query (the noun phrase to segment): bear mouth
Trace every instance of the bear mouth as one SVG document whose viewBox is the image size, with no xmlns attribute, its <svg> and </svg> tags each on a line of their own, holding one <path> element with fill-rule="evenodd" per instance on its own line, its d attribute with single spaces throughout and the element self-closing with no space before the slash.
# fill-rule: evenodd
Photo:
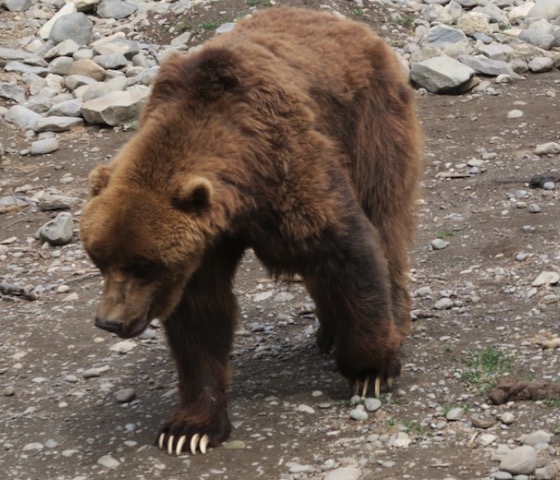
<svg viewBox="0 0 560 480">
<path fill-rule="evenodd" d="M 142 334 L 146 330 L 149 325 L 148 315 L 146 315 L 135 322 L 131 324 L 116 334 L 121 338 L 133 338 L 138 336 Z"/>
</svg>

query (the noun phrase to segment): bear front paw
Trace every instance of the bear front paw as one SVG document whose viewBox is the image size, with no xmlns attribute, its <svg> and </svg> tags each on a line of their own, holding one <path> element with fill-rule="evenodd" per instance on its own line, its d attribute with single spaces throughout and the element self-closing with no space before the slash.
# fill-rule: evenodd
<svg viewBox="0 0 560 480">
<path fill-rule="evenodd" d="M 170 455 L 179 455 L 190 451 L 193 455 L 199 452 L 205 454 L 208 448 L 217 447 L 228 438 L 231 428 L 227 413 L 223 412 L 217 416 L 218 418 L 206 425 L 194 425 L 187 420 L 177 419 L 173 419 L 162 427 L 158 435 L 156 442 L 157 446 L 162 450 L 166 450 Z"/>
</svg>

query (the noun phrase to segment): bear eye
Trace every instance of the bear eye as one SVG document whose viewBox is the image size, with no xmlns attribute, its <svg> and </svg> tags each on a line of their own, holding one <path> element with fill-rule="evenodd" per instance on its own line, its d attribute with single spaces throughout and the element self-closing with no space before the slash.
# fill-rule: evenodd
<svg viewBox="0 0 560 480">
<path fill-rule="evenodd" d="M 152 276 L 156 273 L 158 269 L 157 265 L 153 262 L 149 260 L 143 259 L 137 259 L 132 262 L 124 266 L 122 270 L 127 274 L 136 277 L 140 278 L 144 278 Z"/>
</svg>

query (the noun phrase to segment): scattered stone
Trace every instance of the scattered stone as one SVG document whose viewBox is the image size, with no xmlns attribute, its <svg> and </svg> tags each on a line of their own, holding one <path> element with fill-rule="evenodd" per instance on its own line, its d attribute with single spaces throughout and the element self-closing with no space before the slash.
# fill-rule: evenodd
<svg viewBox="0 0 560 480">
<path fill-rule="evenodd" d="M 491 76 L 497 76 L 501 74 L 506 74 L 513 78 L 518 79 L 522 78 L 518 74 L 514 72 L 510 64 L 503 61 L 491 59 L 483 55 L 459 55 L 458 59 L 462 64 L 467 66 L 479 73 Z"/>
<path fill-rule="evenodd" d="M 0 86 L 0 97 L 13 100 L 16 102 L 21 103 L 25 101 L 25 93 L 24 89 L 17 86 L 13 84 L 1 83 Z"/>
<path fill-rule="evenodd" d="M 456 43 L 468 43 L 468 39 L 464 32 L 458 29 L 444 25 L 438 25 L 430 29 L 422 41 L 423 45 L 430 44 L 439 48 L 443 48 Z"/>
<path fill-rule="evenodd" d="M 80 45 L 88 45 L 91 39 L 93 30 L 93 23 L 82 11 L 61 16 L 53 24 L 48 37 L 55 45 L 66 40 L 71 40 Z"/>
<path fill-rule="evenodd" d="M 509 425 L 513 424 L 515 420 L 515 416 L 510 412 L 504 412 L 499 418 L 501 422 L 505 424 L 505 425 Z"/>
<path fill-rule="evenodd" d="M 227 450 L 238 450 L 245 449 L 246 447 L 246 443 L 240 440 L 232 440 L 230 441 L 224 442 L 222 446 Z"/>
<path fill-rule="evenodd" d="M 32 0 L 4 0 L 3 5 L 8 11 L 15 12 L 20 12 L 28 10 L 32 4 Z"/>
<path fill-rule="evenodd" d="M 530 61 L 528 65 L 530 71 L 534 73 L 541 73 L 546 72 L 552 69 L 554 65 L 554 63 L 551 58 L 545 57 L 537 57 Z"/>
<path fill-rule="evenodd" d="M 374 412 L 380 409 L 382 405 L 381 401 L 378 399 L 369 397 L 364 399 L 364 405 L 365 409 L 369 412 Z"/>
<path fill-rule="evenodd" d="M 97 368 L 91 368 L 82 372 L 82 377 L 85 379 L 95 378 L 99 377 L 101 373 L 99 369 Z"/>
<path fill-rule="evenodd" d="M 125 340 L 115 344 L 110 347 L 110 351 L 117 352 L 123 354 L 129 353 L 131 350 L 135 348 L 137 344 L 134 341 L 130 340 Z"/>
<path fill-rule="evenodd" d="M 110 455 L 104 455 L 97 460 L 97 463 L 101 465 L 106 468 L 110 468 L 110 469 L 118 467 L 121 463 L 115 459 Z"/>
<path fill-rule="evenodd" d="M 552 285 L 557 284 L 560 280 L 560 276 L 558 273 L 550 271 L 545 271 L 540 273 L 537 278 L 530 284 L 534 287 L 539 287 L 545 285 Z"/>
<path fill-rule="evenodd" d="M 541 212 L 541 208 L 538 204 L 534 203 L 529 205 L 528 210 L 531 213 L 537 213 Z"/>
<path fill-rule="evenodd" d="M 82 114 L 87 122 L 97 124 L 106 124 L 111 126 L 122 125 L 130 121 L 137 119 L 148 94 L 147 92 L 143 95 L 135 95 L 128 91 L 111 92 L 103 96 L 84 103 L 82 107 Z"/>
<path fill-rule="evenodd" d="M 362 476 L 362 472 L 359 468 L 351 466 L 345 466 L 332 470 L 323 476 L 323 480 L 359 480 Z"/>
<path fill-rule="evenodd" d="M 482 13 L 474 11 L 472 11 L 464 14 L 460 17 L 457 23 L 457 27 L 461 30 L 467 35 L 474 35 L 475 33 L 492 34 L 493 30 L 490 25 L 488 16 Z"/>
<path fill-rule="evenodd" d="M 449 411 L 446 415 L 446 419 L 450 421 L 457 421 L 463 418 L 465 411 L 464 409 L 459 407 L 455 407 L 450 410 Z"/>
<path fill-rule="evenodd" d="M 44 446 L 44 445 L 38 442 L 33 442 L 28 444 L 27 444 L 23 447 L 23 451 L 28 452 L 33 452 L 37 453 L 43 450 Z"/>
<path fill-rule="evenodd" d="M 296 411 L 309 414 L 314 414 L 315 412 L 315 410 L 311 407 L 307 405 L 303 404 L 300 404 L 296 409 Z"/>
<path fill-rule="evenodd" d="M 432 239 L 431 245 L 432 249 L 436 250 L 440 250 L 444 249 L 449 246 L 449 242 L 443 240 L 443 239 L 438 238 L 433 240 Z"/>
<path fill-rule="evenodd" d="M 552 142 L 549 142 L 537 145 L 534 151 L 535 155 L 555 155 L 560 153 L 560 143 Z"/>
<path fill-rule="evenodd" d="M 508 472 L 514 475 L 526 474 L 529 475 L 533 473 L 537 466 L 537 452 L 532 446 L 522 446 L 510 450 L 503 458 L 499 466 L 500 470 Z"/>
<path fill-rule="evenodd" d="M 47 117 L 39 117 L 34 124 L 29 127 L 36 132 L 61 132 L 70 130 L 76 126 L 80 126 L 84 123 L 82 118 L 72 117 L 49 116 Z"/>
<path fill-rule="evenodd" d="M 351 410 L 350 411 L 349 415 L 351 419 L 358 421 L 364 421 L 368 419 L 368 413 L 364 410 L 363 406 L 359 405 L 359 406 Z"/>
<path fill-rule="evenodd" d="M 41 155 L 51 153 L 59 149 L 59 141 L 55 138 L 48 138 L 36 141 L 31 144 L 30 153 L 32 155 Z"/>
<path fill-rule="evenodd" d="M 539 444 L 547 444 L 551 442 L 552 436 L 547 432 L 543 430 L 538 430 L 529 434 L 522 435 L 519 440 L 522 444 L 526 445 L 535 446 Z"/>
<path fill-rule="evenodd" d="M 512 110 L 510 110 L 507 114 L 507 118 L 510 119 L 514 119 L 523 117 L 523 111 L 516 109 Z"/>
<path fill-rule="evenodd" d="M 129 16 L 137 10 L 137 6 L 120 0 L 105 0 L 100 2 L 96 9 L 96 14 L 101 18 L 113 19 L 117 20 L 125 18 Z"/>
<path fill-rule="evenodd" d="M 73 218 L 71 214 L 66 212 L 63 212 L 58 214 L 56 218 L 43 225 L 39 230 L 39 236 L 41 240 L 47 242 L 53 246 L 59 246 L 68 244 L 71 241 L 73 233 Z"/>
<path fill-rule="evenodd" d="M 434 308 L 437 310 L 446 310 L 450 309 L 454 306 L 454 302 L 449 298 L 445 297 L 446 298 L 442 298 L 435 303 Z"/>
<path fill-rule="evenodd" d="M 125 67 L 128 63 L 127 59 L 123 54 L 119 53 L 110 53 L 112 54 L 98 55 L 93 57 L 93 61 L 104 69 L 119 69 Z"/>
<path fill-rule="evenodd" d="M 115 395 L 117 402 L 122 403 L 128 403 L 132 401 L 136 398 L 136 393 L 134 389 L 130 388 L 125 388 L 127 389 L 122 389 L 118 391 Z"/>
<path fill-rule="evenodd" d="M 433 93 L 448 93 L 461 92 L 475 74 L 474 70 L 452 58 L 445 56 L 438 56 L 412 65 L 410 73 L 411 79 L 416 83 Z"/>
</svg>

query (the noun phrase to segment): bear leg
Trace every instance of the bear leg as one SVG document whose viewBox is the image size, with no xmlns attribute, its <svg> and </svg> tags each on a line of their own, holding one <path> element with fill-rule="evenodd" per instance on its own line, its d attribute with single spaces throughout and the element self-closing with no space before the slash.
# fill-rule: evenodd
<svg viewBox="0 0 560 480">
<path fill-rule="evenodd" d="M 379 234 L 366 217 L 360 214 L 350 224 L 345 233 L 330 237 L 323 245 L 328 246 L 329 251 L 322 252 L 314 267 L 304 276 L 306 285 L 316 304 L 316 310 L 322 326 L 318 334 L 318 344 L 323 352 L 333 349 L 339 370 L 347 378 L 357 391 L 365 396 L 370 386 L 378 397 L 382 384 L 386 384 L 390 389 L 393 379 L 400 375 L 400 347 L 403 340 L 393 317 L 393 303 L 390 276 L 384 252 L 380 245 Z"/>
<path fill-rule="evenodd" d="M 226 246 L 222 245 L 207 255 L 201 266 L 188 283 L 181 301 L 174 313 L 163 322 L 167 336 L 178 370 L 180 405 L 160 431 L 156 442 L 161 449 L 166 449 L 169 454 L 180 454 L 185 451 L 206 453 L 207 447 L 218 446 L 229 437 L 231 426 L 227 411 L 227 390 L 229 383 L 228 361 L 233 339 L 237 305 L 232 289 L 232 279 L 243 250 L 240 246 Z"/>
</svg>

